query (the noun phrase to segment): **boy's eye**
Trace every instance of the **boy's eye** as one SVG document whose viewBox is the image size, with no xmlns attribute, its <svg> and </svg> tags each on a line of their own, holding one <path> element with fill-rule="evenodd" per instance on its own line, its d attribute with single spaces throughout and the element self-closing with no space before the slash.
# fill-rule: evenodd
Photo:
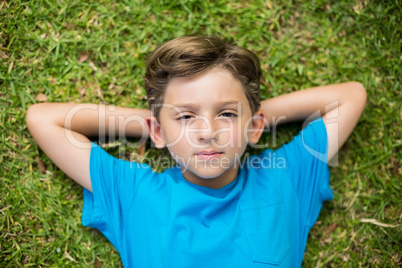
<svg viewBox="0 0 402 268">
<path fill-rule="evenodd" d="M 182 115 L 176 118 L 178 120 L 187 120 L 192 118 L 192 116 L 190 115 Z"/>
<path fill-rule="evenodd" d="M 220 116 L 232 118 L 230 117 L 237 117 L 237 114 L 236 114 L 229 112 L 223 112 L 225 113 L 221 113 Z"/>
</svg>

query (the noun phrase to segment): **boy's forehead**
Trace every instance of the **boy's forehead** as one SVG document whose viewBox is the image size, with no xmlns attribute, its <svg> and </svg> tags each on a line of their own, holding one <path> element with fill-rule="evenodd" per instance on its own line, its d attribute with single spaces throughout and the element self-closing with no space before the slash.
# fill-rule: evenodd
<svg viewBox="0 0 402 268">
<path fill-rule="evenodd" d="M 241 101 L 239 100 L 221 100 L 223 101 L 218 101 L 213 104 L 215 104 L 221 106 L 228 106 L 241 105 Z M 199 102 L 185 102 L 179 103 L 179 102 L 177 103 L 171 103 L 174 105 L 180 107 L 187 107 L 191 108 L 198 107 L 201 105 Z"/>
<path fill-rule="evenodd" d="M 246 98 L 241 82 L 237 79 L 229 72 L 225 70 L 212 70 L 194 77 L 179 77 L 173 78 L 168 84 L 165 91 L 164 102 L 170 104 L 178 106 L 196 106 L 202 103 L 213 103 L 219 105 L 228 105 L 242 103 Z"/>
<path fill-rule="evenodd" d="M 180 103 L 166 103 L 163 105 L 167 108 L 176 109 L 183 109 L 196 110 L 200 109 L 201 105 L 199 102 L 184 102 Z M 229 100 L 225 101 L 211 102 L 209 104 L 214 107 L 217 108 L 223 107 L 228 108 L 238 109 L 242 109 L 243 105 L 241 101 L 237 100 Z"/>
</svg>

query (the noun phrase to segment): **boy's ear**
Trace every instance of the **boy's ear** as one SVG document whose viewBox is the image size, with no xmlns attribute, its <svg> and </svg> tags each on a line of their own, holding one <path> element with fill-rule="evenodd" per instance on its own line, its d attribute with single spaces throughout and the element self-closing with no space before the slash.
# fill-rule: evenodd
<svg viewBox="0 0 402 268">
<path fill-rule="evenodd" d="M 166 144 L 165 143 L 164 138 L 162 133 L 162 129 L 160 124 L 155 116 L 147 116 L 145 119 L 148 130 L 149 135 L 156 147 L 160 149 L 165 147 Z"/>
<path fill-rule="evenodd" d="M 251 126 L 250 133 L 248 139 L 249 143 L 254 144 L 256 144 L 259 140 L 264 130 L 266 121 L 266 116 L 264 111 L 260 110 L 254 114 L 251 124 Z"/>
</svg>

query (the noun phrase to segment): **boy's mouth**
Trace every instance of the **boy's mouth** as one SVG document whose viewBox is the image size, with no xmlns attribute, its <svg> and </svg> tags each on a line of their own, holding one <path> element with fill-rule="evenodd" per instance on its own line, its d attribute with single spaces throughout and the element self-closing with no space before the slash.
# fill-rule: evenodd
<svg viewBox="0 0 402 268">
<path fill-rule="evenodd" d="M 197 157 L 204 160 L 208 160 L 220 157 L 223 153 L 224 152 L 212 151 L 202 151 L 198 153 L 196 153 L 196 155 Z"/>
</svg>

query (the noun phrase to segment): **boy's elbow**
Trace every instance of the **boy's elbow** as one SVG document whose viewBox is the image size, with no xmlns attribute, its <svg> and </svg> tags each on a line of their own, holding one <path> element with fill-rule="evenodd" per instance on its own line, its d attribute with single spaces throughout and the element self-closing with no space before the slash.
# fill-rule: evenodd
<svg viewBox="0 0 402 268">
<path fill-rule="evenodd" d="M 30 106 L 29 107 L 26 114 L 26 123 L 28 127 L 28 129 L 32 129 L 33 126 L 37 124 L 36 123 L 40 122 L 41 118 L 41 109 L 43 105 L 44 104 L 39 103 L 38 104 L 34 104 Z"/>
<path fill-rule="evenodd" d="M 362 83 L 353 81 L 355 82 L 350 82 L 351 88 L 351 89 L 349 92 L 350 95 L 353 96 L 355 102 L 359 104 L 364 108 L 365 105 L 367 100 L 367 93 L 365 88 Z"/>
<path fill-rule="evenodd" d="M 29 106 L 27 111 L 26 114 L 26 119 L 25 117 L 26 121 L 27 125 L 28 125 L 34 120 L 35 114 L 37 111 L 37 105 L 39 104 L 34 104 Z"/>
</svg>

